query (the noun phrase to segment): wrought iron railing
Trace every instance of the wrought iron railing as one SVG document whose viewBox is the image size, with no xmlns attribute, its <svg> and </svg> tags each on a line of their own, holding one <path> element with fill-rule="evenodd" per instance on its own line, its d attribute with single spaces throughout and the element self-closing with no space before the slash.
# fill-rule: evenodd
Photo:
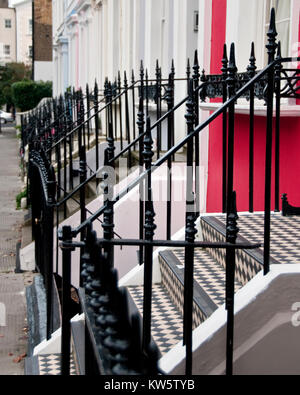
<svg viewBox="0 0 300 395">
<path fill-rule="evenodd" d="M 184 288 L 183 343 L 186 348 L 186 374 L 192 374 L 192 323 L 194 251 L 198 248 L 213 248 L 226 249 L 226 290 L 227 330 L 226 373 L 230 375 L 233 371 L 235 250 L 259 248 L 258 244 L 244 244 L 236 243 L 238 232 L 237 224 L 236 193 L 233 188 L 234 166 L 234 146 L 236 103 L 239 98 L 246 97 L 249 103 L 249 212 L 253 211 L 254 176 L 253 167 L 254 98 L 263 99 L 266 105 L 266 156 L 265 167 L 264 274 L 269 273 L 270 251 L 270 231 L 272 144 L 274 97 L 276 117 L 275 136 L 275 208 L 279 211 L 279 159 L 280 101 L 282 97 L 298 97 L 299 72 L 282 66 L 300 58 L 282 58 L 276 39 L 275 15 L 273 9 L 268 34 L 268 64 L 262 71 L 256 71 L 254 45 L 251 46 L 250 64 L 245 74 L 237 74 L 234 44 L 231 45 L 229 61 L 225 45 L 221 76 L 202 76 L 202 85 L 196 53 L 191 79 L 189 62 L 187 70 L 188 96 L 174 106 L 174 69 L 172 69 L 165 90 L 164 98 L 167 103 L 167 111 L 163 116 L 161 106 L 161 91 L 162 81 L 159 66 L 156 71 L 156 88 L 150 87 L 142 66 L 140 81 L 128 87 L 126 77 L 124 84 L 125 89 L 121 91 L 120 77 L 114 85 L 106 81 L 105 92 L 106 102 L 103 109 L 94 108 L 95 115 L 105 109 L 107 145 L 102 172 L 102 181 L 104 205 L 88 217 L 85 206 L 84 187 L 96 174 L 86 179 L 86 156 L 83 127 L 92 117 L 85 119 L 82 96 L 78 108 L 78 125 L 73 129 L 69 128 L 65 136 L 55 142 L 56 148 L 75 132 L 79 130 L 80 172 L 80 184 L 58 203 L 57 207 L 80 192 L 81 222 L 75 229 L 65 225 L 58 233 L 63 256 L 62 261 L 62 374 L 69 375 L 70 360 L 70 299 L 72 250 L 80 247 L 80 305 L 85 314 L 87 328 L 86 337 L 87 344 L 86 361 L 87 374 L 158 374 L 158 350 L 152 342 L 151 333 L 153 251 L 157 246 L 185 248 Z M 226 243 L 196 242 L 196 220 L 199 216 L 199 134 L 218 117 L 223 118 L 223 211 L 227 214 Z M 168 199 L 166 206 L 167 233 L 165 240 L 155 240 L 155 217 L 152 187 L 152 173 L 165 163 L 171 171 L 175 154 L 184 148 L 186 156 L 186 196 L 185 241 L 172 241 L 171 217 L 172 183 L 171 172 L 167 179 Z M 137 246 L 140 250 L 139 263 L 144 265 L 144 294 L 142 330 L 137 315 L 129 313 L 126 292 L 117 287 L 117 275 L 114 269 L 114 246 Z M 115 238 L 114 227 L 115 205 L 139 185 L 139 239 Z M 137 151 L 140 174 L 123 190 L 115 195 L 109 180 L 107 167 L 115 167 L 118 159 L 123 155 L 127 156 L 131 168 L 131 151 Z M 186 104 L 186 114 L 187 136 L 175 145 L 174 136 L 174 113 L 182 104 Z M 223 99 L 220 107 L 203 122 L 199 122 L 199 101 L 217 96 Z M 167 120 L 167 152 L 163 152 L 159 143 L 162 123 Z M 151 126 L 148 103 L 151 96 L 156 102 L 157 121 Z M 99 239 L 92 229 L 93 222 L 102 218 L 103 237 Z M 137 120 L 137 130 L 129 128 L 130 122 L 128 91 L 132 91 L 132 120 Z M 126 147 L 122 146 L 119 154 L 114 154 L 116 140 L 120 140 L 128 142 Z M 139 89 L 139 114 L 135 114 L 135 86 Z M 117 105 L 122 108 L 123 94 L 125 98 L 125 119 L 116 111 Z M 157 149 L 153 148 L 153 130 L 157 131 Z M 32 164 L 39 162 L 34 160 L 36 151 L 30 150 Z M 125 124 L 126 134 L 118 133 Z M 32 205 L 36 204 L 31 189 Z M 43 140 L 38 142 L 43 152 Z M 97 130 L 97 115 L 94 123 Z M 75 241 L 80 234 L 80 241 Z"/>
</svg>

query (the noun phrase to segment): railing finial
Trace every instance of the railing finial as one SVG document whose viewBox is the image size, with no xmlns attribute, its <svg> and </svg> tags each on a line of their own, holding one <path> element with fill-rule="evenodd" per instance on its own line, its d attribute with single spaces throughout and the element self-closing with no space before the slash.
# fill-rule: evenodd
<svg viewBox="0 0 300 395">
<path fill-rule="evenodd" d="M 267 33 L 268 38 L 268 42 L 266 46 L 268 54 L 268 63 L 271 63 L 274 59 L 277 46 L 276 39 L 276 38 L 278 34 L 276 30 L 275 11 L 274 7 L 271 10 L 270 22 L 269 29 Z"/>
<path fill-rule="evenodd" d="M 256 68 L 257 69 L 256 65 L 256 61 L 255 52 L 254 42 L 252 42 L 251 45 L 251 51 L 249 60 L 249 64 L 247 68 L 248 73 L 250 78 L 254 77 L 255 73 Z"/>
</svg>

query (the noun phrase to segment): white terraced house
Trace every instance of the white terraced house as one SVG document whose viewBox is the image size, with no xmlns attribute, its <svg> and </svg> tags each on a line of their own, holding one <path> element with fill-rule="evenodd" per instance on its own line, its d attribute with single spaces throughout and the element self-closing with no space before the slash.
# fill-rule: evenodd
<svg viewBox="0 0 300 395">
<path fill-rule="evenodd" d="M 21 270 L 39 270 L 35 284 L 27 290 L 30 332 L 29 350 L 25 369 L 27 375 L 104 375 L 122 376 L 231 375 L 299 375 L 300 277 L 299 235 L 300 231 L 299 141 L 299 24 L 300 0 L 294 0 L 134 0 L 53 0 L 53 54 L 54 98 L 22 118 L 22 151 L 27 162 L 30 191 L 32 239 L 23 244 L 20 254 Z"/>
</svg>

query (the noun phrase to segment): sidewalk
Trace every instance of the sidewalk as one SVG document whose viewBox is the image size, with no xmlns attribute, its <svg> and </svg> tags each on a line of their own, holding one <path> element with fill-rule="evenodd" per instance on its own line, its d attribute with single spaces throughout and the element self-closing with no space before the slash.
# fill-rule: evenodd
<svg viewBox="0 0 300 395">
<path fill-rule="evenodd" d="M 22 223 L 24 218 L 24 212 L 16 210 L 15 196 L 20 192 L 22 185 L 20 177 L 20 173 L 18 151 L 18 142 L 15 129 L 11 127 L 2 127 L 2 132 L 0 135 L 0 316 L 0 375 L 24 375 L 24 363 L 23 359 L 26 353 L 27 345 L 26 310 L 25 286 L 30 284 L 33 275 L 29 273 L 19 274 L 15 274 L 16 256 L 16 244 L 21 238 Z M 5 324 L 3 321 L 3 314 L 5 317 Z M 1 310 L 5 309 L 5 315 Z"/>
</svg>

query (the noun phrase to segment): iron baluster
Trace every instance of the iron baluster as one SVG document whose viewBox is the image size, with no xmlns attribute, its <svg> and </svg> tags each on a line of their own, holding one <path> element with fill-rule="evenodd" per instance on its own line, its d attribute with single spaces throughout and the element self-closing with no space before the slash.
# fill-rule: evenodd
<svg viewBox="0 0 300 395">
<path fill-rule="evenodd" d="M 186 348 L 186 375 L 192 375 L 192 341 L 193 319 L 193 294 L 194 250 L 193 242 L 195 241 L 195 236 L 197 232 L 195 228 L 195 202 L 193 188 L 193 177 L 194 173 L 193 169 L 194 147 L 194 142 L 191 138 L 187 144 L 187 158 L 186 181 L 186 222 L 185 241 L 192 245 L 185 247 L 184 289 L 184 306 L 183 329 L 183 343 Z M 195 115 L 194 108 L 194 98 L 193 81 L 192 78 L 189 82 L 189 97 L 186 103 L 187 111 L 185 116 L 187 124 L 187 134 L 190 135 L 194 129 L 194 119 Z"/>
<path fill-rule="evenodd" d="M 144 133 L 145 118 L 144 111 L 144 73 L 143 62 L 141 62 L 140 71 L 140 92 L 138 117 L 137 126 L 138 124 L 139 142 L 139 175 L 141 175 L 143 170 L 143 157 L 142 153 L 143 149 L 143 142 L 141 137 Z M 143 180 L 139 184 L 139 236 L 142 241 L 144 238 L 144 189 Z M 139 263 L 141 266 L 144 262 L 144 250 L 142 246 L 139 249 Z"/>
<path fill-rule="evenodd" d="M 272 158 L 272 144 L 273 122 L 273 106 L 274 84 L 274 71 L 273 67 L 268 70 L 267 97 L 266 96 L 267 104 L 267 118 L 266 141 L 266 151 L 265 174 L 265 208 L 264 231 L 264 272 L 265 276 L 269 272 L 270 258 L 270 242 L 271 220 L 271 180 Z M 266 47 L 268 51 L 268 64 L 270 64 L 274 61 L 276 49 L 277 48 L 276 39 L 277 34 L 275 22 L 275 11 L 272 7 L 271 13 L 270 26 L 267 34 L 268 38 L 268 43 Z"/>
<path fill-rule="evenodd" d="M 234 152 L 235 112 L 235 102 L 231 102 L 233 103 L 229 106 L 228 113 L 228 154 L 227 192 L 227 214 L 229 214 L 229 209 L 231 206 L 230 199 L 231 201 L 233 190 L 234 166 Z M 228 94 L 229 98 L 234 97 L 235 93 L 236 79 L 236 75 L 237 69 L 235 59 L 235 47 L 232 42 L 230 50 L 230 56 L 228 68 L 228 76 L 226 80 L 228 88 Z"/>
<path fill-rule="evenodd" d="M 197 219 L 200 214 L 200 158 L 199 133 L 195 137 L 195 184 L 196 214 Z M 199 70 L 200 70 L 198 58 L 198 53 L 196 49 L 195 54 L 193 70 L 193 76 L 192 76 L 194 84 L 193 83 L 194 93 L 194 110 L 195 116 L 194 120 L 195 128 L 199 123 L 199 98 L 198 91 L 200 76 Z"/>
<path fill-rule="evenodd" d="M 226 213 L 227 207 L 226 209 L 227 193 L 227 125 L 228 121 L 227 116 L 228 111 L 227 108 L 223 112 L 222 116 L 223 128 L 223 134 L 222 139 L 223 137 L 222 159 L 223 163 L 222 164 L 222 209 L 223 213 Z M 227 47 L 224 43 L 223 53 L 222 64 L 221 72 L 222 70 L 222 95 L 223 103 L 227 102 L 227 89 L 228 67 Z"/>
<path fill-rule="evenodd" d="M 253 202 L 254 188 L 254 86 L 251 86 L 249 94 L 249 106 L 250 110 L 249 115 L 249 211 L 251 214 L 254 210 Z M 252 41 L 251 48 L 251 53 L 249 61 L 249 65 L 247 68 L 249 79 L 251 79 L 255 76 L 256 68 L 256 61 L 254 48 L 254 44 Z"/>
<path fill-rule="evenodd" d="M 80 177 L 79 180 L 81 186 L 86 180 L 87 176 L 87 170 L 86 155 L 85 148 L 86 147 L 82 146 L 80 152 L 79 174 Z M 80 188 L 80 219 L 82 224 L 86 219 L 87 215 L 86 214 L 86 189 L 85 185 Z M 85 239 L 85 229 L 83 229 L 80 235 L 80 240 L 83 242 Z M 80 262 L 81 266 L 82 262 Z"/>
<path fill-rule="evenodd" d="M 150 115 L 149 114 L 149 84 L 148 71 L 146 68 L 145 75 L 145 87 L 146 109 L 146 116 Z"/>
<path fill-rule="evenodd" d="M 233 353 L 234 331 L 234 303 L 235 281 L 235 251 L 233 248 L 226 251 L 226 299 L 227 321 L 227 329 L 226 352 L 226 374 L 230 376 L 233 374 Z M 228 217 L 226 230 L 228 243 L 235 244 L 239 230 L 237 226 L 237 221 L 238 217 L 236 207 L 236 193 L 233 191 L 231 201 L 230 199 L 231 206 L 229 209 L 229 213 Z"/>
<path fill-rule="evenodd" d="M 90 95 L 89 86 L 90 85 L 86 84 L 86 100 L 87 106 L 86 104 L 87 112 L 87 119 L 91 118 L 90 117 Z M 90 148 L 90 122 L 88 119 L 87 124 L 87 145 L 88 151 Z"/>
<path fill-rule="evenodd" d="M 280 211 L 279 205 L 280 197 L 280 111 L 281 89 L 281 74 L 283 66 L 279 61 L 275 66 L 274 71 L 275 69 L 275 83 L 276 105 L 276 115 L 275 138 L 275 211 L 278 212 Z M 278 44 L 276 60 L 281 60 L 281 44 L 279 40 Z"/>
<path fill-rule="evenodd" d="M 127 76 L 125 71 L 124 74 L 124 80 L 125 100 L 125 109 L 126 129 L 126 136 L 127 144 L 130 144 L 131 142 L 130 131 L 130 123 L 129 108 L 128 89 Z M 129 147 L 128 154 L 128 168 L 131 169 L 132 165 L 132 155 L 131 150 Z"/>
<path fill-rule="evenodd" d="M 131 81 L 132 85 L 132 118 L 133 136 L 134 141 L 136 138 L 136 121 L 135 98 L 135 79 L 134 70 L 132 70 L 132 77 Z M 134 144 L 134 152 L 136 148 L 136 147 Z"/>
<path fill-rule="evenodd" d="M 166 94 L 167 108 L 170 113 L 168 117 L 167 126 L 167 133 L 168 137 L 167 146 L 168 151 L 172 148 L 172 135 L 174 127 L 174 113 L 169 111 L 171 111 L 174 106 L 174 84 L 173 75 L 171 72 L 169 76 L 169 81 Z M 167 177 L 167 209 L 166 234 L 167 240 L 171 240 L 171 225 L 172 203 L 172 156 L 169 156 L 167 163 L 168 170 Z"/>
<path fill-rule="evenodd" d="M 85 152 L 86 150 L 86 142 L 85 123 L 85 113 L 84 104 L 83 93 L 81 89 L 80 90 L 79 96 L 80 106 L 80 117 L 81 141 L 81 147 L 82 145 Z"/>
<path fill-rule="evenodd" d="M 158 121 L 161 117 L 161 68 L 160 70 L 158 59 L 156 62 L 156 116 Z M 158 123 L 157 128 L 157 159 L 161 158 L 160 157 L 161 145 L 161 123 Z"/>
<path fill-rule="evenodd" d="M 103 230 L 103 236 L 105 240 L 109 240 L 113 239 L 114 233 L 114 213 L 113 190 L 113 184 L 109 170 L 109 160 L 110 160 L 108 147 L 105 151 L 104 166 L 102 173 L 102 185 L 104 200 L 105 209 L 104 209 L 102 226 Z M 110 266 L 113 267 L 114 263 L 114 245 L 106 245 L 104 249 L 105 254 Z M 110 123 L 109 128 L 112 133 L 112 128 Z"/>
<path fill-rule="evenodd" d="M 115 130 L 114 137 L 117 141 L 118 135 L 118 115 L 117 106 L 117 102 L 118 101 L 114 100 L 114 126 Z M 114 96 L 117 96 L 118 92 L 117 88 L 118 86 L 117 78 L 116 77 L 114 84 Z"/>
<path fill-rule="evenodd" d="M 151 132 L 151 128 L 150 117 L 147 118 L 146 133 L 144 140 L 144 147 L 143 154 L 145 166 L 145 169 L 149 171 L 145 184 L 145 223 L 144 227 L 145 231 L 145 240 L 152 242 L 156 227 L 154 221 L 155 215 L 152 197 L 152 176 L 151 171 L 152 163 L 152 159 L 154 155 L 153 148 L 153 142 Z M 151 327 L 152 289 L 153 256 L 153 245 L 146 245 L 144 251 L 144 289 L 143 312 L 143 349 L 146 350 L 151 342 Z"/>
<path fill-rule="evenodd" d="M 120 72 L 118 72 L 118 84 L 119 102 L 119 113 L 120 137 L 120 141 L 121 151 L 123 148 L 123 128 L 122 111 L 122 94 L 121 96 L 122 91 L 121 78 Z"/>
<path fill-rule="evenodd" d="M 70 363 L 71 343 L 70 345 L 71 337 L 71 325 L 70 321 L 72 317 L 71 312 L 71 254 L 74 249 L 72 245 L 72 230 L 70 226 L 64 226 L 62 229 L 61 243 L 62 255 L 62 301 L 61 305 L 62 313 L 61 341 L 61 376 L 70 376 Z"/>
</svg>

